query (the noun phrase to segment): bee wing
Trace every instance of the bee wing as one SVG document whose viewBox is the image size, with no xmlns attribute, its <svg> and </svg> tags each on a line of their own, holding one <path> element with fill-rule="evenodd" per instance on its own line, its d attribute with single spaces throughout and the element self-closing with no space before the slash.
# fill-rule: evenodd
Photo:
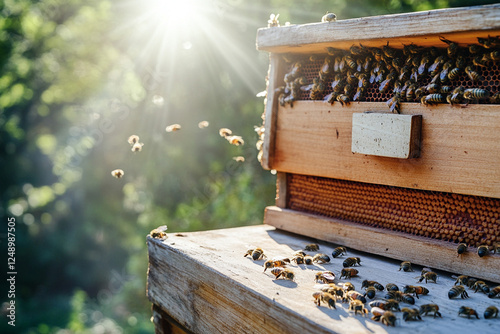
<svg viewBox="0 0 500 334">
<path fill-rule="evenodd" d="M 309 91 L 313 88 L 314 84 L 310 84 L 310 85 L 301 86 L 300 89 L 303 91 Z"/>
</svg>

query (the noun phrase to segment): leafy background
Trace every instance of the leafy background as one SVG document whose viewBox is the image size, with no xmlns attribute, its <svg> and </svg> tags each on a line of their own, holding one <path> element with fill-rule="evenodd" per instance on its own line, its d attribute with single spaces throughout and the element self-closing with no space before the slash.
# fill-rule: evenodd
<svg viewBox="0 0 500 334">
<path fill-rule="evenodd" d="M 294 24 L 317 22 L 327 10 L 335 12 L 339 19 L 492 3 L 496 1 L 418 0 L 292 0 L 210 0 L 166 1 L 154 0 L 5 0 L 0 2 L 0 210 L 1 231 L 2 283 L 6 280 L 7 217 L 16 217 L 16 328 L 8 327 L 3 303 L 0 331 L 22 333 L 151 333 L 154 329 L 151 321 L 150 304 L 145 295 L 147 256 L 145 237 L 152 228 L 166 224 L 171 232 L 202 230 L 262 223 L 264 206 L 273 204 L 275 178 L 257 162 L 255 125 L 260 125 L 263 101 L 255 95 L 264 89 L 269 55 L 255 51 L 255 30 L 266 25 L 270 13 L 279 13 L 281 23 L 288 21 Z M 247 141 L 243 147 L 231 146 L 217 134 L 220 127 L 228 127 Z M 141 153 L 132 153 L 126 140 L 132 134 L 137 134 L 145 145 Z M 165 133 L 165 126 L 173 123 L 182 124 L 182 131 Z M 109 172 L 116 168 L 124 169 L 126 175 L 118 181 Z M 211 122 L 208 128 L 200 129 L 196 126 L 202 119 Z M 239 164 L 231 158 L 242 154 L 247 160 Z M 1 295 L 6 298 L 7 286 Z"/>
</svg>

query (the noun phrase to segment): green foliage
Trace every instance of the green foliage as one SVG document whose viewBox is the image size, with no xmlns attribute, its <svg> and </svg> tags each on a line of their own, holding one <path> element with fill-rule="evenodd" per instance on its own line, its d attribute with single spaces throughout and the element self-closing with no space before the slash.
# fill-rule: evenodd
<svg viewBox="0 0 500 334">
<path fill-rule="evenodd" d="M 197 7 L 160 10 L 154 7 L 155 1 L 79 0 L 6 0 L 0 4 L 0 164 L 0 220 L 16 217 L 17 320 L 16 331 L 26 333 L 97 332 L 151 333 L 150 304 L 145 295 L 147 260 L 145 237 L 152 228 L 166 224 L 171 232 L 201 230 L 262 223 L 264 207 L 273 203 L 275 177 L 262 169 L 256 159 L 254 126 L 261 123 L 262 101 L 254 95 L 264 89 L 268 63 L 268 55 L 255 51 L 255 31 L 266 24 L 270 13 L 279 13 L 281 22 L 303 23 L 317 22 L 327 10 L 336 12 L 339 19 L 472 4 L 472 1 L 445 0 L 309 1 L 259 0 L 251 3 L 240 0 L 192 1 Z M 245 139 L 245 146 L 235 148 L 217 134 L 220 127 L 227 127 Z M 126 139 L 136 133 L 144 145 L 141 152 L 132 153 Z M 126 172 L 122 179 L 112 179 L 110 172 L 118 167 Z M 165 126 L 180 123 L 183 130 L 166 134 Z M 202 119 L 211 122 L 207 129 L 199 129 L 197 125 Z M 247 160 L 243 163 L 231 159 L 241 155 Z M 11 330 L 2 323 L 1 333 Z M 3 241 L 1 253 L 6 253 Z"/>
</svg>

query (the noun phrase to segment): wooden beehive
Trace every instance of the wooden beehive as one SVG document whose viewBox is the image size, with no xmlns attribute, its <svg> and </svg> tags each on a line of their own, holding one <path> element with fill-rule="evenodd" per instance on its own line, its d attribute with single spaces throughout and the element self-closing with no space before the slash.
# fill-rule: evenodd
<svg viewBox="0 0 500 334">
<path fill-rule="evenodd" d="M 500 4 L 475 7 L 346 20 L 334 22 L 266 28 L 258 30 L 257 49 L 270 52 L 270 59 L 261 161 L 264 168 L 278 170 L 276 206 L 266 208 L 265 223 L 281 229 L 376 254 L 500 282 L 500 255 L 494 254 L 479 258 L 475 250 L 481 245 L 492 247 L 500 241 L 500 101 L 492 96 L 500 91 L 500 60 L 495 51 L 500 49 Z M 397 94 L 409 76 L 415 83 L 415 88 L 426 87 L 418 98 L 402 92 L 399 114 L 392 113 L 387 102 Z M 353 102 L 362 72 L 369 79 L 378 63 L 387 71 L 381 80 L 369 84 Z M 488 98 L 466 99 L 458 92 L 451 104 L 446 102 L 446 96 L 457 87 L 488 91 Z M 441 74 L 447 61 L 451 69 L 458 66 L 457 76 L 445 76 L 439 86 L 450 86 L 450 92 L 434 92 L 430 86 Z M 335 93 L 347 95 L 352 102 L 345 105 L 341 98 L 328 101 L 339 80 L 352 80 L 352 89 Z M 457 244 L 466 242 L 470 248 L 463 256 L 457 257 Z M 381 92 L 388 74 L 394 69 L 397 75 L 388 84 L 391 88 Z M 404 129 L 385 127 L 394 120 L 406 124 Z M 442 61 L 432 72 L 428 69 L 441 57 Z M 424 99 L 432 93 L 441 94 L 439 99 Z M 309 86 L 321 80 L 322 90 Z M 449 42 L 458 43 L 458 50 L 452 51 Z M 364 65 L 367 57 L 375 58 L 369 66 Z M 403 74 L 404 64 L 408 64 L 410 74 Z M 413 54 L 404 47 L 413 45 Z M 401 81 L 399 88 L 394 88 L 395 81 Z M 422 66 L 424 56 L 430 61 Z M 472 71 L 482 76 L 478 81 Z M 460 55 L 463 64 L 456 65 Z M 396 146 L 406 149 L 402 154 Z M 378 115 L 365 117 L 367 112 Z M 478 90 L 478 98 L 485 94 Z"/>
</svg>

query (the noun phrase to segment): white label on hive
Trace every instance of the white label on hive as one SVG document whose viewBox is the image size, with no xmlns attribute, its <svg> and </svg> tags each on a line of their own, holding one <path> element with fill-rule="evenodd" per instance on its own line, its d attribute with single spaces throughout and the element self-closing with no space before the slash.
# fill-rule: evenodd
<svg viewBox="0 0 500 334">
<path fill-rule="evenodd" d="M 355 153 L 405 159 L 418 157 L 420 152 L 421 115 L 404 115 L 388 113 L 354 113 L 352 123 L 352 152 Z"/>
</svg>

